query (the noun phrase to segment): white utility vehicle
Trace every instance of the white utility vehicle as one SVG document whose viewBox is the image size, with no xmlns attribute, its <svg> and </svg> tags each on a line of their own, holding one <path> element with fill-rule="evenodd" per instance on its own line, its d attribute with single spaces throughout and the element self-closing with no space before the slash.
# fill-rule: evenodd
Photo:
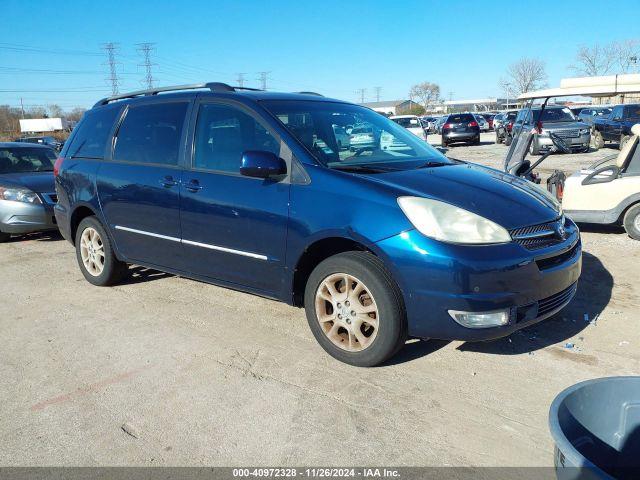
<svg viewBox="0 0 640 480">
<path fill-rule="evenodd" d="M 612 224 L 621 224 L 632 238 L 640 241 L 640 123 L 632 126 L 632 136 L 624 147 L 618 154 L 602 159 L 564 179 L 564 175 L 560 172 L 554 173 L 547 183 L 547 189 L 562 201 L 564 213 L 575 221 L 581 223 Z M 527 102 L 526 108 L 545 108 L 549 98 L 573 96 L 610 97 L 640 92 L 640 73 L 599 77 L 574 78 L 562 80 L 560 88 L 528 92 L 518 98 Z M 541 182 L 533 170 L 551 154 L 559 151 L 570 153 L 570 147 L 564 139 L 554 134 L 550 134 L 554 145 L 552 149 L 533 163 L 526 157 L 532 144 L 539 133 L 538 128 L 518 128 L 514 126 L 513 140 L 505 160 L 505 171 L 537 183 Z"/>
</svg>

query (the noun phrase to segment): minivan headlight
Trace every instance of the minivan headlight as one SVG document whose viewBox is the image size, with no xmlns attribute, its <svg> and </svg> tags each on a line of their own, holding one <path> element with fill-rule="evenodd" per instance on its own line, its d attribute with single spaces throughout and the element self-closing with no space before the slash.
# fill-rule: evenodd
<svg viewBox="0 0 640 480">
<path fill-rule="evenodd" d="M 402 210 L 410 221 L 422 234 L 440 241 L 462 244 L 493 244 L 511 242 L 511 237 L 507 230 L 494 222 L 464 209 L 436 200 L 420 197 L 398 197 L 398 203 Z"/>
<path fill-rule="evenodd" d="M 13 201 L 36 204 L 40 204 L 41 201 L 37 194 L 30 190 L 26 188 L 18 187 L 12 187 L 0 185 L 0 200 L 4 200 Z"/>
</svg>

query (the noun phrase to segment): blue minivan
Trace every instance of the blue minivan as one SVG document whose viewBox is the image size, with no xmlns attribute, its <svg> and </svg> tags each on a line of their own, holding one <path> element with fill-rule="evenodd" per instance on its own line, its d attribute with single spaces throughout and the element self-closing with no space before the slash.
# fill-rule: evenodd
<svg viewBox="0 0 640 480">
<path fill-rule="evenodd" d="M 581 269 L 581 243 L 578 229 L 550 194 L 529 182 L 489 168 L 449 159 L 407 130 L 370 109 L 309 92 L 289 94 L 242 89 L 215 82 L 142 91 L 105 98 L 88 111 L 72 133 L 55 165 L 58 202 L 54 211 L 63 236 L 75 245 L 78 263 L 85 278 L 94 285 L 111 285 L 123 279 L 132 263 L 283 301 L 305 309 L 309 325 L 319 344 L 334 358 L 358 366 L 374 366 L 393 356 L 409 337 L 478 341 L 501 337 L 555 314 L 573 299 Z M 353 142 L 345 149 L 335 131 L 355 132 L 373 130 L 376 142 Z M 381 149 L 380 143 L 404 144 L 402 149 Z"/>
</svg>

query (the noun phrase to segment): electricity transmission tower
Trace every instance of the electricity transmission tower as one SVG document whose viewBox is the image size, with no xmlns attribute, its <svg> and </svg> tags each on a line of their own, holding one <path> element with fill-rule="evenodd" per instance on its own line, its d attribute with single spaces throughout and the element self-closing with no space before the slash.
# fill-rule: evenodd
<svg viewBox="0 0 640 480">
<path fill-rule="evenodd" d="M 374 87 L 376 100 L 378 102 L 380 102 L 381 95 L 380 95 L 382 88 L 383 87 L 378 86 L 376 87 Z"/>
<path fill-rule="evenodd" d="M 366 90 L 365 88 L 361 88 L 361 89 L 356 90 L 356 94 L 360 97 L 360 103 L 364 103 L 365 99 Z"/>
<path fill-rule="evenodd" d="M 148 89 L 153 89 L 153 83 L 152 66 L 156 64 L 151 62 L 151 53 L 154 48 L 155 43 L 146 42 L 138 44 L 138 51 L 142 54 L 143 58 L 143 63 L 139 64 L 139 66 L 143 66 L 145 69 L 145 76 L 143 81 L 146 85 Z"/>
<path fill-rule="evenodd" d="M 245 75 L 245 73 L 238 73 L 237 76 L 237 83 L 240 88 L 244 87 Z"/>
<path fill-rule="evenodd" d="M 107 63 L 105 64 L 109 66 L 109 75 L 106 80 L 111 83 L 112 93 L 113 95 L 117 95 L 119 92 L 119 80 L 117 75 L 116 64 L 116 52 L 118 48 L 118 43 L 109 42 L 109 43 L 104 44 L 103 48 L 107 54 Z"/>
<path fill-rule="evenodd" d="M 267 90 L 267 80 L 268 74 L 271 72 L 262 71 L 264 72 L 258 72 L 260 75 L 258 79 L 260 82 L 262 91 L 263 90 Z"/>
</svg>

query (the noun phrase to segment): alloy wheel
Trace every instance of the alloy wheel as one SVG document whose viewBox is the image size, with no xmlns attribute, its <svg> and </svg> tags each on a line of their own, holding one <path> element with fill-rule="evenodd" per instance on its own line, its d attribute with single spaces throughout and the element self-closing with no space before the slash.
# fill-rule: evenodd
<svg viewBox="0 0 640 480">
<path fill-rule="evenodd" d="M 93 227 L 87 227 L 82 234 L 80 244 L 80 252 L 83 264 L 88 273 L 96 277 L 103 273 L 105 262 L 105 256 L 104 245 L 99 233 Z"/>
<path fill-rule="evenodd" d="M 328 276 L 322 281 L 317 289 L 315 303 L 316 316 L 322 330 L 326 336 L 333 344 L 342 349 L 351 352 L 359 352 L 369 347 L 374 341 L 377 335 L 379 326 L 379 311 L 375 301 L 367 286 L 357 278 L 345 273 L 337 273 Z"/>
</svg>

